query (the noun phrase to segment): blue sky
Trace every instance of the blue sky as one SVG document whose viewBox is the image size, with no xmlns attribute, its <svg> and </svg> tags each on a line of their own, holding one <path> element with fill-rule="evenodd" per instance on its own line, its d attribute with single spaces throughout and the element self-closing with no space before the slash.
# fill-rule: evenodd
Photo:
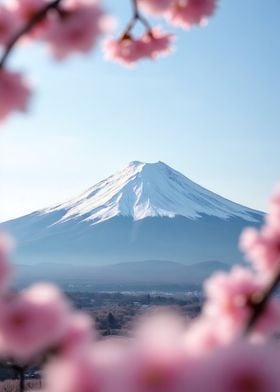
<svg viewBox="0 0 280 392">
<path fill-rule="evenodd" d="M 62 64 L 57 64 L 49 58 L 41 46 L 21 49 L 11 59 L 11 67 L 23 70 L 31 77 L 36 92 L 28 115 L 13 116 L 0 130 L 0 221 L 70 198 L 132 160 L 139 160 L 151 162 L 162 160 L 202 185 L 232 200 L 260 209 L 265 209 L 265 203 L 275 183 L 280 181 L 280 75 L 280 27 L 279 22 L 280 0 L 221 0 L 219 10 L 207 27 L 179 33 L 176 52 L 170 57 L 154 63 L 146 62 L 129 71 L 114 64 L 103 61 L 100 51 L 94 51 L 89 57 L 76 57 Z M 129 11 L 129 0 L 118 1 L 108 0 L 106 6 L 120 16 L 120 24 L 124 24 Z"/>
</svg>

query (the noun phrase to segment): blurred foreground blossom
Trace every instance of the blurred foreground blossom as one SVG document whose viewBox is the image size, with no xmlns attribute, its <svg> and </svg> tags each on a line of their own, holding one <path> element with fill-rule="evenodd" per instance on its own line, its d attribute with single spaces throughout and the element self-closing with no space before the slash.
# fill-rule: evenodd
<svg viewBox="0 0 280 392">
<path fill-rule="evenodd" d="M 233 334 L 241 333 L 244 326 L 249 318 L 251 311 L 251 301 L 265 290 L 265 281 L 247 269 L 240 267 L 236 267 L 229 273 L 217 273 L 205 283 L 206 301 L 203 311 L 206 315 L 214 320 L 218 320 L 229 334 L 231 330 Z M 267 334 L 276 332 L 280 330 L 280 303 L 278 299 L 273 299 L 264 311 L 261 317 L 255 327 L 254 332 L 263 333 Z"/>
<path fill-rule="evenodd" d="M 104 34 L 108 28 L 107 19 L 103 10 L 97 1 L 73 0 L 67 0 L 60 13 L 53 15 L 44 36 L 44 40 L 47 43 L 51 53 L 59 60 L 63 59 L 74 53 L 88 53 L 93 47 L 102 34 Z"/>
<path fill-rule="evenodd" d="M 94 340 L 95 336 L 94 332 L 92 319 L 88 315 L 81 313 L 75 313 L 70 316 L 68 325 L 63 336 L 56 347 L 56 351 L 57 355 L 62 356 L 67 356 L 81 352 L 88 348 Z"/>
<path fill-rule="evenodd" d="M 217 0 L 175 0 L 167 12 L 167 17 L 168 21 L 176 26 L 184 28 L 189 28 L 195 25 L 202 25 L 206 23 L 209 17 L 213 15 L 216 9 L 217 4 Z"/>
<path fill-rule="evenodd" d="M 16 14 L 11 10 L 3 5 L 0 4 L 0 46 L 5 46 L 16 32 L 19 26 L 19 21 Z"/>
<path fill-rule="evenodd" d="M 123 365 L 128 365 L 127 358 L 128 358 L 127 343 L 125 339 L 116 340 L 112 338 L 101 342 L 96 342 L 93 346 L 89 345 L 84 351 L 66 356 L 53 359 L 46 367 L 44 371 L 45 387 L 42 391 L 47 392 L 94 392 L 98 391 L 115 392 L 128 392 L 126 385 L 127 375 L 126 371 L 129 371 L 129 368 L 125 369 Z"/>
<path fill-rule="evenodd" d="M 22 24 L 30 21 L 48 2 L 48 0 L 12 0 L 7 4 L 10 4 L 10 9 L 13 10 Z"/>
<path fill-rule="evenodd" d="M 19 23 L 19 27 L 23 27 L 26 24 L 30 23 L 30 22 L 42 8 L 48 4 L 48 0 L 15 0 L 10 2 L 11 4 L 10 8 L 14 13 Z M 27 35 L 31 38 L 40 38 L 40 33 L 44 31 L 48 24 L 48 14 L 44 19 L 39 21 L 36 25 Z"/>
<path fill-rule="evenodd" d="M 171 6 L 174 2 L 174 0 L 139 0 L 139 4 L 141 8 L 142 9 L 146 12 L 156 16 L 161 16 L 168 11 Z"/>
<path fill-rule="evenodd" d="M 183 29 L 189 28 L 195 25 L 203 25 L 207 20 L 207 19 L 213 15 L 215 11 L 217 6 L 218 0 L 150 0 L 139 0 L 139 3 L 143 10 L 153 15 L 157 16 L 161 16 L 166 18 L 168 22 L 178 27 L 185 28 Z"/>
<path fill-rule="evenodd" d="M 12 295 L 2 300 L 0 304 L 1 308 L 0 317 L 0 336 L 3 343 L 2 349 L 7 357 L 16 359 L 25 362 L 38 356 L 48 349 L 57 344 L 64 334 L 68 325 L 69 313 L 69 307 L 67 302 L 57 288 L 49 284 L 37 284 L 17 295 Z"/>
<path fill-rule="evenodd" d="M 199 362 L 193 372 L 189 384 L 189 388 L 185 391 L 198 392 L 275 392 L 280 391 L 280 379 L 278 365 L 280 358 L 280 352 L 279 347 L 270 344 L 264 345 L 254 345 L 243 342 L 225 348 L 216 350 Z"/>
<path fill-rule="evenodd" d="M 269 206 L 269 211 L 267 215 L 265 224 L 260 231 L 252 228 L 249 228 L 244 231 L 241 237 L 240 243 L 241 249 L 245 252 L 247 257 L 252 263 L 255 268 L 269 278 L 280 268 L 280 187 L 278 187 L 271 199 Z"/>
<path fill-rule="evenodd" d="M 22 112 L 26 111 L 31 93 L 31 89 L 28 83 L 20 73 L 12 72 L 4 70 L 0 68 L 0 122 L 6 119 L 6 118 L 11 112 L 18 111 Z"/>
</svg>

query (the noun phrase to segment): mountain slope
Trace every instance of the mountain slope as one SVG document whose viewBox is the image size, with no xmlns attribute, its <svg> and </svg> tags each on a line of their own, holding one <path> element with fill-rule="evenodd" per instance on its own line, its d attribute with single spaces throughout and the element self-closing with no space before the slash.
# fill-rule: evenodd
<svg viewBox="0 0 280 392">
<path fill-rule="evenodd" d="M 18 258 L 20 262 L 29 263 L 54 262 L 52 263 L 106 264 L 144 260 L 170 260 L 187 264 L 212 260 L 230 263 L 238 261 L 241 257 L 237 249 L 238 236 L 244 226 L 252 225 L 258 226 L 262 220 L 263 214 L 259 212 L 232 202 L 205 189 L 163 163 L 148 164 L 136 161 L 92 187 L 76 198 L 64 203 L 2 224 L 3 228 L 10 231 L 18 241 Z"/>
<path fill-rule="evenodd" d="M 78 197 L 58 206 L 44 210 L 41 214 L 46 214 L 54 212 L 61 212 L 63 216 L 60 221 L 61 222 L 76 218 L 82 221 L 90 221 L 92 225 L 117 216 L 129 216 L 136 220 L 140 220 L 149 217 L 170 217 L 181 216 L 191 219 L 197 219 L 203 214 L 224 219 L 231 217 L 238 217 L 250 221 L 256 221 L 254 215 L 255 211 L 232 202 L 221 197 L 201 187 L 167 165 L 161 162 L 150 164 L 134 161 L 126 167 L 103 181 L 94 186 Z"/>
</svg>

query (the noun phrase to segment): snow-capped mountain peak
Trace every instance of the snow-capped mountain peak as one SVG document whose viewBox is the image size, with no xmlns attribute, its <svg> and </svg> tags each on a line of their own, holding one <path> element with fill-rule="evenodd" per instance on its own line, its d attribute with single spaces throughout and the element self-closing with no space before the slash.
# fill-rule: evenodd
<svg viewBox="0 0 280 392">
<path fill-rule="evenodd" d="M 193 182 L 183 175 L 162 162 L 148 163 L 133 161 L 121 170 L 90 188 L 78 197 L 60 205 L 40 211 L 44 214 L 55 211 L 61 211 L 63 215 L 59 222 L 64 222 L 75 218 L 81 221 L 89 221 L 93 225 L 117 216 L 131 217 L 135 220 L 140 220 L 149 217 L 171 217 L 180 216 L 195 220 L 205 215 L 212 216 L 223 219 L 235 217 L 250 221 L 255 221 L 255 216 L 258 212 L 232 202 L 209 191 Z"/>
</svg>

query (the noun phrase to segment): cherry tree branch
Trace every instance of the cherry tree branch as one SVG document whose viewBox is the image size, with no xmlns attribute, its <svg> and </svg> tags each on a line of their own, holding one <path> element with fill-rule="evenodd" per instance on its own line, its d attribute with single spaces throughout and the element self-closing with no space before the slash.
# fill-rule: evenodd
<svg viewBox="0 0 280 392">
<path fill-rule="evenodd" d="M 29 22 L 24 25 L 11 39 L 9 43 L 7 44 L 3 54 L 0 60 L 0 69 L 4 67 L 9 56 L 14 48 L 17 44 L 20 39 L 29 32 L 46 17 L 47 13 L 52 9 L 57 9 L 62 0 L 52 0 L 54 1 L 48 3 L 31 18 Z"/>
<path fill-rule="evenodd" d="M 24 392 L 25 390 L 25 373 L 26 369 L 25 367 L 21 367 L 19 366 L 14 368 L 18 369 L 17 370 L 19 377 L 19 390 L 20 392 Z"/>
<path fill-rule="evenodd" d="M 275 275 L 266 291 L 261 295 L 259 296 L 257 300 L 252 300 L 250 303 L 251 309 L 252 307 L 252 312 L 245 329 L 245 335 L 248 335 L 259 319 L 263 313 L 266 307 L 274 292 L 278 286 L 280 282 L 280 268 Z"/>
<path fill-rule="evenodd" d="M 132 30 L 138 21 L 145 27 L 148 32 L 151 32 L 152 28 L 148 21 L 142 14 L 139 9 L 138 4 L 138 0 L 132 0 L 132 8 L 133 12 L 132 17 L 125 30 L 123 34 L 123 37 L 125 37 L 129 36 Z"/>
</svg>

